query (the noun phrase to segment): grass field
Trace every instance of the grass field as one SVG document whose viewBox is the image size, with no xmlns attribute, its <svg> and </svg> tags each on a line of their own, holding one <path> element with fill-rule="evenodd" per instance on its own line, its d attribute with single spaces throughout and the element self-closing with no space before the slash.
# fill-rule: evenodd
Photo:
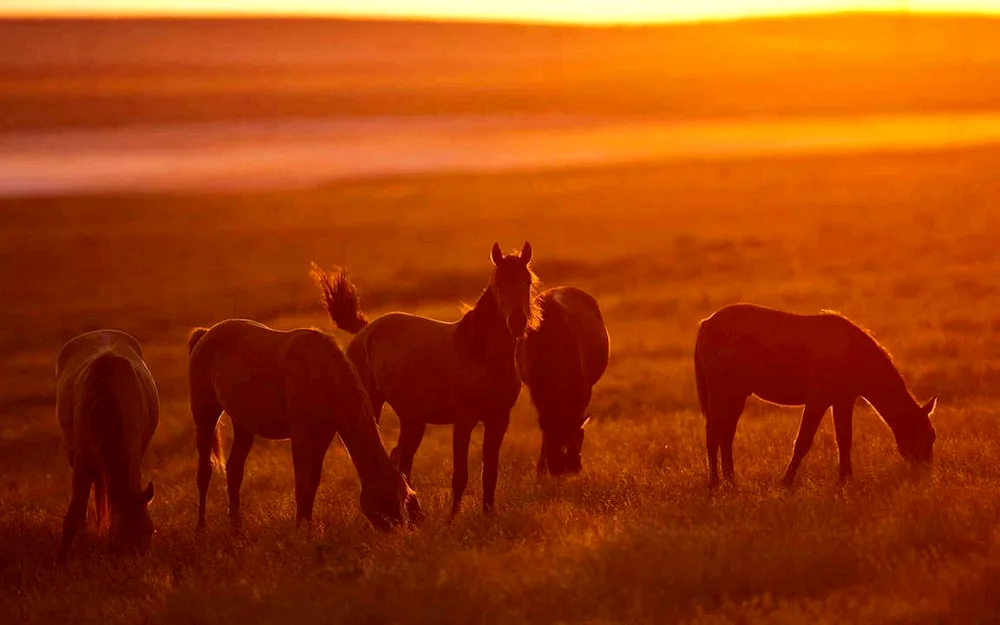
<svg viewBox="0 0 1000 625">
<path fill-rule="evenodd" d="M 694 163 L 509 175 L 399 178 L 280 194 L 40 199 L 0 203 L 0 354 L 0 622 L 260 623 L 281 622 L 385 623 L 648 622 L 922 623 L 991 622 L 1000 619 L 1000 463 L 1000 280 L 999 150 L 972 152 Z M 462 515 L 449 524 L 450 428 L 431 428 L 417 456 L 413 478 L 428 518 L 420 528 L 382 536 L 367 526 L 358 508 L 358 480 L 339 442 L 327 457 L 312 536 L 295 530 L 289 445 L 259 442 L 250 456 L 243 500 L 245 538 L 229 537 L 223 479 L 212 481 L 208 532 L 196 535 L 195 441 L 187 406 L 185 336 L 190 327 L 240 315 L 285 328 L 308 324 L 329 329 L 307 274 L 310 261 L 350 268 L 371 312 L 403 309 L 454 320 L 486 283 L 492 242 L 510 249 L 529 239 L 534 247 L 537 271 L 546 285 L 573 284 L 593 291 L 604 308 L 612 341 L 612 363 L 595 393 L 582 475 L 568 480 L 536 479 L 534 468 L 540 437 L 525 392 L 516 407 L 502 454 L 497 516 L 482 517 L 475 477 Z M 703 428 L 693 380 L 692 353 L 697 322 L 722 305 L 743 300 L 804 312 L 836 308 L 873 331 L 890 348 L 919 400 L 939 392 L 935 464 L 930 475 L 914 475 L 899 457 L 889 431 L 867 407 L 855 414 L 854 481 L 840 488 L 831 420 L 827 417 L 793 490 L 778 485 L 798 425 L 798 411 L 751 402 L 736 439 L 737 490 L 708 493 Z M 162 418 L 144 467 L 157 488 L 152 510 L 158 529 L 152 552 L 142 559 L 110 560 L 91 531 L 79 536 L 66 567 L 52 563 L 71 482 L 53 411 L 53 361 L 61 342 L 80 331 L 109 326 L 131 331 L 142 341 L 161 390 Z M 395 442 L 395 416 L 382 417 L 385 441 Z M 473 444 L 472 467 L 479 465 L 479 438 Z"/>
</svg>

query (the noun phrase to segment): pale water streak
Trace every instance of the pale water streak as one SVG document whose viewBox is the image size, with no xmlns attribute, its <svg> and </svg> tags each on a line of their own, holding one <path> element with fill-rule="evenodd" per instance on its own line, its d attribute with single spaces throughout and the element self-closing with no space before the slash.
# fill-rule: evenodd
<svg viewBox="0 0 1000 625">
<path fill-rule="evenodd" d="M 153 127 L 13 133 L 0 136 L 0 196 L 71 194 L 75 193 L 308 188 L 332 180 L 434 172 L 487 172 L 676 160 L 766 156 L 928 150 L 1000 144 L 1000 113 L 866 116 L 831 118 L 797 118 L 672 121 L 545 116 L 470 116 L 407 118 L 352 118 L 170 125 Z"/>
</svg>

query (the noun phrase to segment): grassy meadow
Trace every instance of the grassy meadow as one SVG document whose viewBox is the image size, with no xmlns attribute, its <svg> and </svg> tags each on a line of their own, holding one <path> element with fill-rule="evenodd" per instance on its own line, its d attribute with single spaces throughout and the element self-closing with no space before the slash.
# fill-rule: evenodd
<svg viewBox="0 0 1000 625">
<path fill-rule="evenodd" d="M 1000 619 L 1000 463 L 1000 281 L 999 150 L 947 153 L 688 163 L 523 174 L 410 177 L 272 194 L 99 197 L 2 201 L 0 239 L 0 526 L 0 623 L 477 622 L 903 623 L 990 622 Z M 187 402 L 185 337 L 190 327 L 240 315 L 283 328 L 310 325 L 329 329 L 308 276 L 309 262 L 347 265 L 360 285 L 369 312 L 403 309 L 454 320 L 487 282 L 491 243 L 514 249 L 527 238 L 535 248 L 535 268 L 546 285 L 573 284 L 593 291 L 603 306 L 612 339 L 612 364 L 595 392 L 581 476 L 564 480 L 536 478 L 534 467 L 540 440 L 532 408 L 523 392 L 502 451 L 497 515 L 480 513 L 480 430 L 474 439 L 466 508 L 450 523 L 450 428 L 430 428 L 416 459 L 413 479 L 428 517 L 421 527 L 388 535 L 375 533 L 359 514 L 357 477 L 339 441 L 327 455 L 312 535 L 295 529 L 289 444 L 258 441 L 246 467 L 243 538 L 231 538 L 225 516 L 225 479 L 213 478 L 208 531 L 196 534 L 195 448 Z M 703 428 L 693 379 L 692 352 L 697 322 L 722 305 L 743 300 L 805 312 L 836 308 L 869 328 L 890 348 L 919 400 L 938 393 L 936 461 L 930 474 L 915 474 L 899 459 L 890 432 L 867 406 L 855 412 L 854 481 L 840 488 L 831 419 L 827 417 L 793 490 L 778 484 L 797 429 L 799 412 L 751 401 L 736 438 L 737 490 L 708 493 Z M 52 562 L 71 485 L 53 410 L 53 362 L 60 343 L 79 332 L 109 326 L 131 331 L 142 341 L 161 392 L 162 418 L 144 465 L 156 487 L 154 548 L 142 559 L 111 560 L 91 529 L 78 537 L 66 567 Z M 381 424 L 387 444 L 395 443 L 396 418 L 387 412 Z"/>
</svg>

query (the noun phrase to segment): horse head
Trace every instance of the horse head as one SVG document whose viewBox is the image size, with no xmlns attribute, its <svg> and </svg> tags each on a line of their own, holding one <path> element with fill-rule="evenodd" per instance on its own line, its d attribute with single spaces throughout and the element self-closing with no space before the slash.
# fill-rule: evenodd
<svg viewBox="0 0 1000 625">
<path fill-rule="evenodd" d="M 933 455 L 933 445 L 936 439 L 936 433 L 931 423 L 930 418 L 934 411 L 938 397 L 934 397 L 924 405 L 916 407 L 917 413 L 905 422 L 910 426 L 897 437 L 897 447 L 902 457 L 909 462 L 921 464 L 931 462 Z"/>
<path fill-rule="evenodd" d="M 491 257 L 494 269 L 489 288 L 497 303 L 511 338 L 519 338 L 523 336 L 530 325 L 534 325 L 538 316 L 533 292 L 536 280 L 529 266 L 532 255 L 532 249 L 529 242 L 525 242 L 522 250 L 505 256 L 496 242 L 492 248 Z"/>
<path fill-rule="evenodd" d="M 415 524 L 422 520 L 421 511 L 416 491 L 411 488 L 405 476 L 395 468 L 386 483 L 378 486 L 362 486 L 360 504 L 363 512 L 373 526 L 377 529 L 383 531 L 389 531 L 408 522 Z"/>
<path fill-rule="evenodd" d="M 121 505 L 113 506 L 109 534 L 109 541 L 111 549 L 114 553 L 145 553 L 149 548 L 155 530 L 148 510 L 148 506 L 154 495 L 153 485 L 150 481 L 146 488 L 138 493 L 129 494 L 126 499 Z"/>
<path fill-rule="evenodd" d="M 580 423 L 575 423 L 567 427 L 551 428 L 547 431 L 543 430 L 542 461 L 539 466 L 540 473 L 546 469 L 554 476 L 566 474 L 579 474 L 582 469 L 582 450 L 585 434 L 585 428 L 590 419 L 589 415 Z"/>
</svg>

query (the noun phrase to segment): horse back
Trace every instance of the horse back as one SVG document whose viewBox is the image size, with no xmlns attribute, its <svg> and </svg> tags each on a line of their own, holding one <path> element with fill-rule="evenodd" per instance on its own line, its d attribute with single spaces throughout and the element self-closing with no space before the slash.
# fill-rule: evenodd
<svg viewBox="0 0 1000 625">
<path fill-rule="evenodd" d="M 485 410 L 509 411 L 516 401 L 521 385 L 512 357 L 500 370 L 485 369 L 469 351 L 467 330 L 468 314 L 459 322 L 444 322 L 406 313 L 388 313 L 369 322 L 353 339 L 347 352 L 371 397 L 386 401 L 397 413 L 413 419 L 436 424 L 451 424 L 461 415 L 481 412 Z"/>
<path fill-rule="evenodd" d="M 359 415 L 371 417 L 367 395 L 356 370 L 334 337 L 317 330 L 303 328 L 290 333 L 287 342 L 280 351 L 279 358 L 285 379 L 286 405 L 301 416 L 311 419 L 316 426 L 333 425 L 330 418 L 337 414 Z"/>
<path fill-rule="evenodd" d="M 569 314 L 569 322 L 580 344 L 586 376 L 589 384 L 594 385 L 602 376 L 608 366 L 610 345 L 609 336 L 598 302 L 592 295 L 580 289 L 572 287 L 561 287 L 557 296 Z"/>
<path fill-rule="evenodd" d="M 68 342 L 60 352 L 57 363 L 57 390 L 56 407 L 67 453 L 72 461 L 77 454 L 94 454 L 101 439 L 111 433 L 117 436 L 120 432 L 125 445 L 135 453 L 137 462 L 147 448 L 158 423 L 158 394 L 152 375 L 143 359 L 138 341 L 126 333 L 113 330 L 102 330 L 81 335 Z"/>
<path fill-rule="evenodd" d="M 725 380 L 734 393 L 745 394 L 753 393 L 767 400 L 783 404 L 800 405 L 813 395 L 829 395 L 849 392 L 856 372 L 863 364 L 867 334 L 844 317 L 833 314 L 801 315 L 750 304 L 736 304 L 721 309 L 700 324 L 696 345 L 696 361 L 703 374 L 716 381 Z"/>
<path fill-rule="evenodd" d="M 57 358 L 56 374 L 58 379 L 64 370 L 78 369 L 82 360 L 92 357 L 96 352 L 106 348 L 114 350 L 119 353 L 126 354 L 133 358 L 141 360 L 143 356 L 141 345 L 132 335 L 122 331 L 110 329 L 102 329 L 81 334 L 66 342 L 61 349 Z"/>
<path fill-rule="evenodd" d="M 542 322 L 539 329 L 540 334 L 550 333 L 563 335 L 561 339 L 557 338 L 552 341 L 562 343 L 562 350 L 572 349 L 578 352 L 582 376 L 587 385 L 592 386 L 601 378 L 607 367 L 609 359 L 609 337 L 600 308 L 595 298 L 587 292 L 575 287 L 557 287 L 547 291 L 540 296 L 540 307 L 542 311 Z"/>
</svg>

